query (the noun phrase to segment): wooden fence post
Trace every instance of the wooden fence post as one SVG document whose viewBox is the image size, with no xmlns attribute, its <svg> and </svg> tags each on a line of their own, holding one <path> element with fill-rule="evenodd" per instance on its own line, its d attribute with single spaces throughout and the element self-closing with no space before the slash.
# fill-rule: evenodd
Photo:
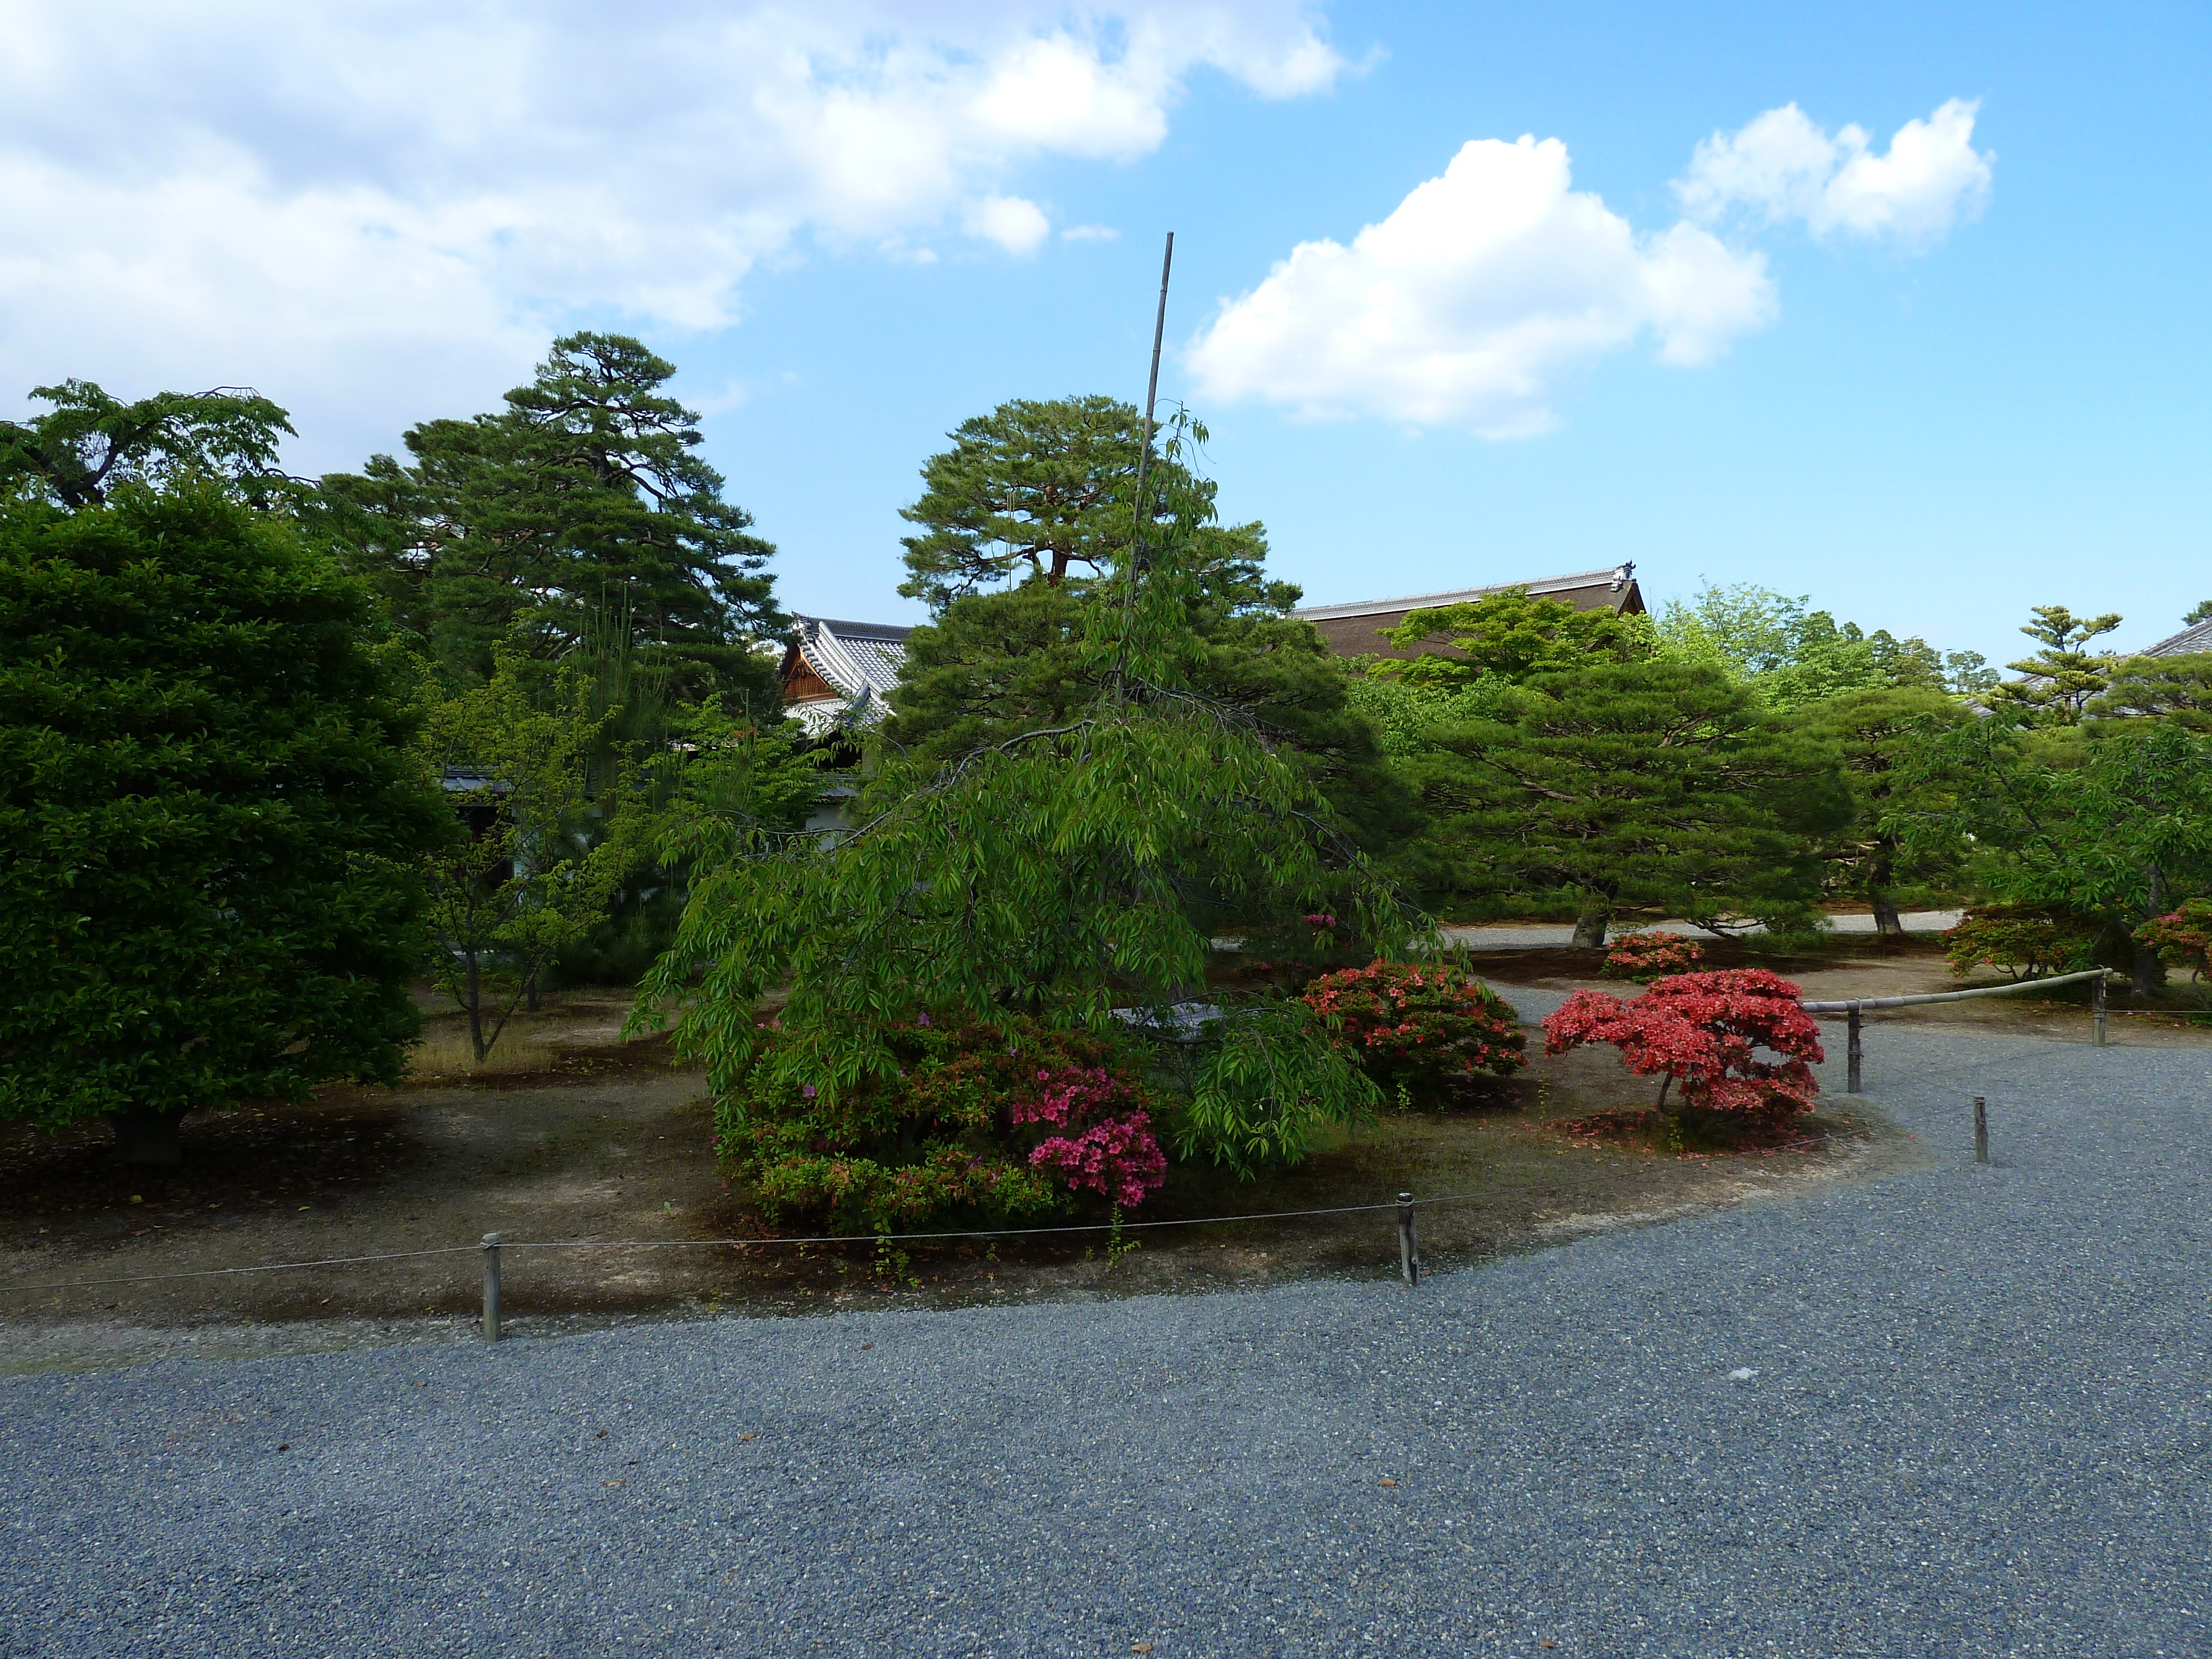
<svg viewBox="0 0 2212 1659">
<path fill-rule="evenodd" d="M 2109 977 L 2108 974 L 2098 977 L 2093 984 L 2094 1046 L 2107 1046 L 2107 991 Z"/>
<path fill-rule="evenodd" d="M 1973 1101 L 1973 1115 L 1975 1162 L 1986 1165 L 1990 1163 L 1987 1116 L 1984 1097 L 1974 1097 Z"/>
<path fill-rule="evenodd" d="M 500 1235 L 495 1231 L 483 1235 L 483 1276 L 482 1329 L 484 1340 L 499 1341 L 501 1335 Z"/>
<path fill-rule="evenodd" d="M 1862 1092 L 1863 1069 L 1862 1015 L 1860 1008 L 1855 1004 L 1848 1009 L 1847 1065 L 1847 1093 L 1855 1095 Z"/>
<path fill-rule="evenodd" d="M 1416 1243 L 1414 1199 L 1412 1192 L 1401 1191 L 1399 1196 L 1399 1226 L 1401 1250 L 1401 1274 L 1406 1283 L 1410 1285 L 1418 1284 L 1420 1271 Z"/>
</svg>

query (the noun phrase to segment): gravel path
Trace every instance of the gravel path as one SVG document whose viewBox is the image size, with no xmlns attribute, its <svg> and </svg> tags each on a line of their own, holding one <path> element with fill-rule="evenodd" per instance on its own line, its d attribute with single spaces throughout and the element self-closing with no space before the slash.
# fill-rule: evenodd
<svg viewBox="0 0 2212 1659">
<path fill-rule="evenodd" d="M 485 1349 L 390 1349 L 222 1365 L 185 1363 L 0 1383 L 8 1506 L 0 1545 L 0 1654 L 23 1655 L 1366 1654 L 2202 1656 L 2212 1652 L 2212 1362 L 2208 1361 L 2207 1050 L 2108 1048 L 1899 1028 L 1885 1032 L 1871 1082 L 1935 1162 L 1888 1180 L 1586 1241 L 1403 1287 L 1382 1277 L 1201 1298 L 653 1327 Z M 1972 1165 L 1964 1096 L 1990 1096 L 1996 1165 Z"/>
</svg>

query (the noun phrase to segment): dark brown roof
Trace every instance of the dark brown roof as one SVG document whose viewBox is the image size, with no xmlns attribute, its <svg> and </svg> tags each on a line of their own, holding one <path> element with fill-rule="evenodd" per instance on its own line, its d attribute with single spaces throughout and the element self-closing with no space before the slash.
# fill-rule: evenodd
<svg viewBox="0 0 2212 1659">
<path fill-rule="evenodd" d="M 1646 609 L 1634 577 L 1632 562 L 1601 570 L 1419 595 L 1301 608 L 1292 614 L 1312 623 L 1333 651 L 1341 656 L 1377 655 L 1412 659 L 1425 650 L 1449 649 L 1442 635 L 1409 647 L 1397 647 L 1379 635 L 1400 625 L 1411 611 L 1469 602 L 1518 587 L 1535 596 L 1566 602 L 1578 611 L 1607 608 L 1626 614 L 1642 614 Z"/>
</svg>

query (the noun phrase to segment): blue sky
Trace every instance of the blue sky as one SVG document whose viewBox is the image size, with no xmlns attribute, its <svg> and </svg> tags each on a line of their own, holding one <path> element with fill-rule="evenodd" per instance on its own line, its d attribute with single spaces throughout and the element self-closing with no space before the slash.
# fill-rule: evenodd
<svg viewBox="0 0 2212 1659">
<path fill-rule="evenodd" d="M 850 3 L 788 13 L 755 5 L 396 5 L 359 14 L 264 5 L 14 9 L 0 90 L 0 384 L 86 374 L 122 392 L 246 381 L 297 411 L 301 467 L 352 466 L 414 420 L 489 407 L 562 327 L 635 331 L 680 364 L 732 491 L 779 545 L 785 603 L 815 613 L 900 620 L 897 510 L 947 428 L 1007 398 L 1141 391 L 1161 232 L 1178 233 L 1164 390 L 1204 414 L 1226 511 L 1269 526 L 1277 568 L 1323 603 L 1635 562 L 1655 600 L 1736 580 L 1807 595 L 1843 616 L 2004 659 L 2031 604 L 2125 613 L 2118 645 L 2147 644 L 2212 592 L 2207 290 L 2212 15 L 2203 7 L 1303 7 L 1280 0 L 1096 7 Z M 1535 203 L 1528 235 L 1476 249 L 1516 202 Z M 1892 138 L 1915 121 L 1932 147 L 1916 174 Z"/>
</svg>

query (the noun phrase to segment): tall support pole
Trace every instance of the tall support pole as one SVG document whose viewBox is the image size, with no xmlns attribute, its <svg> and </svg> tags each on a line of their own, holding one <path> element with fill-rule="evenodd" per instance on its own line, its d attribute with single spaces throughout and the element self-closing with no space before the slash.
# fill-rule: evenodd
<svg viewBox="0 0 2212 1659">
<path fill-rule="evenodd" d="M 2107 1046 L 2107 993 L 2110 973 L 2100 976 L 2093 981 L 2094 1046 Z"/>
<path fill-rule="evenodd" d="M 483 1275 L 482 1331 L 484 1340 L 500 1341 L 501 1334 L 500 1235 L 495 1231 L 483 1236 Z"/>
<path fill-rule="evenodd" d="M 1401 1191 L 1399 1195 L 1399 1224 L 1401 1250 L 1401 1275 L 1408 1285 L 1418 1285 L 1420 1269 L 1417 1247 L 1414 1199 L 1411 1192 Z"/>
<path fill-rule="evenodd" d="M 1862 1013 L 1860 1008 L 1855 1005 L 1848 1009 L 1847 1065 L 1847 1093 L 1855 1095 L 1862 1092 L 1863 1072 Z"/>
<path fill-rule="evenodd" d="M 1972 1101 L 1975 1162 L 1985 1165 L 1990 1163 L 1987 1114 L 1984 1097 L 1975 1097 Z"/>
<path fill-rule="evenodd" d="M 1141 570 L 1143 538 L 1149 517 L 1146 488 L 1150 447 L 1154 434 L 1158 375 L 1164 340 L 1164 318 L 1172 263 L 1174 233 L 1169 232 L 1166 236 L 1140 446 L 1135 484 L 1135 514 L 1129 560 L 1128 580 L 1124 587 L 1124 635 L 1122 650 L 1125 663 L 1127 647 L 1127 628 L 1137 580 Z"/>
</svg>

